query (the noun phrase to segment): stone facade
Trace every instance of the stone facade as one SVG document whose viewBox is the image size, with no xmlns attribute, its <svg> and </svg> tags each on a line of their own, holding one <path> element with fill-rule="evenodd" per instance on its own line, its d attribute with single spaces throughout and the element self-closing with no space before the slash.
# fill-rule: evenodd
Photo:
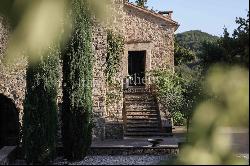
<svg viewBox="0 0 250 166">
<path fill-rule="evenodd" d="M 167 66 L 174 66 L 174 33 L 176 29 L 176 24 L 166 22 L 166 20 L 159 17 L 144 9 L 135 6 L 130 4 L 125 4 L 124 7 L 126 14 L 124 22 L 125 22 L 125 30 L 126 28 L 125 35 L 126 47 L 124 59 L 124 64 L 127 64 L 127 51 L 136 51 L 145 50 L 147 55 L 146 60 L 146 71 L 148 71 L 159 68 L 164 68 Z M 124 65 L 124 75 L 128 71 L 126 67 L 128 65 Z"/>
<path fill-rule="evenodd" d="M 123 129 L 122 125 L 123 113 L 123 80 L 128 74 L 128 51 L 146 51 L 146 62 L 145 66 L 146 72 L 156 69 L 159 69 L 174 65 L 174 33 L 178 26 L 176 22 L 172 20 L 170 16 L 165 16 L 133 5 L 123 0 L 113 0 L 111 9 L 112 13 L 106 23 L 96 23 L 93 27 L 93 51 L 95 59 L 94 66 L 93 91 L 93 100 L 94 126 L 93 138 L 102 140 L 106 138 L 123 138 Z M 24 57 L 15 64 L 15 67 L 8 67 L 1 62 L 2 57 L 0 57 L 0 93 L 1 93 L 14 100 L 16 106 L 20 113 L 20 120 L 22 116 L 23 104 L 26 86 L 25 78 L 27 62 Z M 122 57 L 119 71 L 115 77 L 118 87 L 115 88 L 107 86 L 106 81 L 105 74 L 107 47 L 107 29 L 112 29 L 113 31 L 122 35 L 125 40 L 125 45 L 124 56 Z M 2 56 L 5 50 L 8 36 L 8 28 L 2 18 L 0 18 L 0 56 Z M 116 93 L 120 99 L 107 105 L 107 96 L 109 92 Z M 61 91 L 58 100 L 60 103 L 61 95 Z M 145 84 L 150 86 L 150 80 Z"/>
<path fill-rule="evenodd" d="M 95 57 L 94 59 L 93 88 L 93 101 L 94 125 L 95 125 L 93 133 L 93 138 L 95 138 L 104 139 L 105 135 L 105 121 L 106 101 L 106 85 L 105 72 L 104 72 L 106 65 L 107 40 L 107 33 L 104 27 L 96 22 L 96 26 L 93 27 L 93 49 Z"/>
<path fill-rule="evenodd" d="M 16 106 L 19 111 L 20 121 L 22 118 L 23 102 L 24 100 L 26 84 L 25 78 L 26 76 L 26 69 L 27 63 L 25 59 L 21 57 L 17 60 L 16 61 L 15 65 L 7 65 L 3 63 L 2 62 L 4 54 L 6 50 L 6 48 L 8 41 L 9 32 L 10 30 L 6 20 L 4 18 L 0 17 L 0 93 L 4 95 L 13 100 Z"/>
</svg>

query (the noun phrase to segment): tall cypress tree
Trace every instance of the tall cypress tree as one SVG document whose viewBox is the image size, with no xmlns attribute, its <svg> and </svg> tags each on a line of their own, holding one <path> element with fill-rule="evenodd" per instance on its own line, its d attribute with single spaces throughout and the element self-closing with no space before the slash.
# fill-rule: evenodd
<svg viewBox="0 0 250 166">
<path fill-rule="evenodd" d="M 88 9 L 87 0 L 72 0 L 72 7 L 71 16 L 73 20 L 73 31 L 70 38 L 69 42 L 66 47 L 63 54 L 63 93 L 62 116 L 62 132 L 65 157 L 70 160 L 80 159 L 86 156 L 87 151 L 91 144 L 92 130 L 92 101 L 93 57 L 91 51 L 92 46 L 91 41 L 91 28 L 90 15 Z"/>
<path fill-rule="evenodd" d="M 27 87 L 24 105 L 23 128 L 23 145 L 26 159 L 28 163 L 39 164 L 44 164 L 53 159 L 55 154 L 56 144 L 57 122 L 57 101 L 59 73 L 59 50 L 55 47 L 51 47 L 47 55 L 41 54 L 40 59 L 35 63 L 28 59 L 28 65 L 26 77 L 26 85 Z"/>
</svg>

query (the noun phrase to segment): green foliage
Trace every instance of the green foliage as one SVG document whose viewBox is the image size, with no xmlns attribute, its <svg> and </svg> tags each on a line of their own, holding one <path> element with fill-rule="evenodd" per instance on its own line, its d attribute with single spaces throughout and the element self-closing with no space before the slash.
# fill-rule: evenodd
<svg viewBox="0 0 250 166">
<path fill-rule="evenodd" d="M 203 42 L 216 42 L 219 38 L 220 37 L 210 35 L 210 34 L 203 32 L 202 32 L 198 30 L 191 30 L 193 31 L 189 31 L 175 35 L 176 41 L 180 46 L 190 50 L 196 55 L 198 55 L 200 52 L 202 45 Z"/>
<path fill-rule="evenodd" d="M 65 49 L 63 56 L 63 93 L 62 116 L 62 132 L 65 157 L 70 160 L 74 160 L 81 159 L 86 156 L 87 151 L 91 145 L 92 131 L 92 97 L 93 65 L 92 45 L 91 28 L 91 20 L 89 10 L 87 6 L 87 0 L 73 0 L 71 6 L 72 4 L 72 11 L 70 12 L 73 20 L 73 30 L 72 35 Z"/>
<path fill-rule="evenodd" d="M 175 62 L 175 66 L 177 66 L 181 64 L 186 64 L 190 62 L 195 60 L 195 54 L 190 50 L 179 45 L 178 42 L 175 42 L 175 52 L 174 50 L 175 54 L 174 52 Z"/>
<path fill-rule="evenodd" d="M 239 26 L 238 27 L 234 32 L 232 36 L 231 37 L 226 28 L 224 30 L 224 35 L 216 42 L 207 42 L 203 43 L 201 50 L 200 57 L 202 60 L 205 67 L 208 67 L 216 63 L 237 64 L 243 66 L 247 66 L 249 69 L 249 12 L 247 18 L 247 19 L 242 18 L 238 18 L 237 17 L 236 22 Z"/>
<path fill-rule="evenodd" d="M 209 67 L 209 65 L 216 63 L 225 61 L 226 59 L 226 58 L 223 53 L 223 50 L 220 45 L 219 42 L 204 42 L 202 48 L 201 47 L 202 52 L 199 57 L 201 58 L 205 67 Z"/>
<path fill-rule="evenodd" d="M 183 114 L 187 121 L 187 129 L 189 129 L 189 123 L 193 114 L 193 112 L 198 102 L 199 102 L 205 98 L 206 96 L 203 92 L 203 86 L 204 78 L 202 75 L 202 70 L 199 68 L 197 68 L 191 69 L 186 66 L 180 66 L 176 69 L 178 74 L 183 80 L 185 80 L 183 85 L 182 85 L 185 90 L 183 93 L 183 94 L 185 101 L 183 104 L 182 111 Z"/>
<path fill-rule="evenodd" d="M 59 50 L 55 47 L 51 47 L 46 55 L 40 55 L 40 60 L 36 63 L 31 63 L 30 58 L 29 60 L 26 77 L 26 83 L 27 89 L 25 97 L 24 107 L 23 126 L 23 146 L 25 154 L 25 157 L 28 163 L 33 163 L 44 164 L 54 158 L 56 147 L 57 119 L 57 98 L 59 83 Z"/>
<path fill-rule="evenodd" d="M 157 94 L 161 102 L 171 114 L 178 111 L 180 112 L 182 110 L 182 106 L 184 101 L 184 97 L 183 94 L 185 90 L 183 87 L 184 80 L 174 73 L 172 71 L 168 70 L 160 70 L 156 71 L 153 71 L 153 75 L 156 79 L 156 82 L 155 82 Z"/>
<path fill-rule="evenodd" d="M 115 33 L 110 30 L 109 29 L 107 36 L 107 42 L 108 44 L 106 62 L 106 67 L 105 74 L 106 72 L 106 77 L 108 84 L 112 84 L 114 82 L 114 78 L 113 78 L 118 72 L 120 67 L 122 56 L 124 52 L 124 38 L 120 35 Z"/>
<path fill-rule="evenodd" d="M 121 95 L 119 94 L 123 92 L 121 92 L 120 82 L 115 78 L 117 73 L 119 72 L 122 58 L 124 51 L 124 37 L 119 34 L 112 32 L 114 31 L 109 30 L 108 32 L 107 39 L 108 47 L 107 51 L 106 64 L 106 71 L 105 69 L 106 81 L 108 86 L 108 90 L 106 94 L 106 103 L 107 107 L 121 100 Z"/>
<path fill-rule="evenodd" d="M 192 133 L 190 139 L 190 143 L 181 149 L 179 156 L 177 160 L 177 164 L 184 165 L 242 165 L 248 162 L 236 157 L 232 150 L 233 145 L 229 135 L 225 133 L 225 126 L 232 126 L 234 127 L 239 126 L 248 128 L 249 122 L 249 71 L 243 68 L 217 65 L 211 68 L 206 79 L 206 92 L 217 98 L 209 99 L 202 101 L 196 109 L 192 121 Z"/>
<path fill-rule="evenodd" d="M 153 71 L 153 75 L 155 79 L 156 90 L 159 101 L 172 116 L 176 115 L 181 113 L 187 121 L 187 125 L 189 125 L 189 121 L 192 115 L 194 107 L 195 107 L 197 102 L 202 98 L 203 94 L 201 93 L 202 89 L 202 82 L 201 71 L 198 69 L 194 69 L 192 70 L 185 66 L 176 67 L 176 71 L 172 72 L 171 70 L 167 70 Z"/>
<path fill-rule="evenodd" d="M 174 112 L 172 116 L 173 118 L 174 127 L 175 126 L 183 126 L 185 123 L 185 118 L 183 114 L 181 112 L 177 111 L 178 112 Z"/>
<path fill-rule="evenodd" d="M 136 0 L 135 3 L 139 6 L 145 8 L 147 8 L 146 3 L 147 5 L 147 0 Z"/>
</svg>

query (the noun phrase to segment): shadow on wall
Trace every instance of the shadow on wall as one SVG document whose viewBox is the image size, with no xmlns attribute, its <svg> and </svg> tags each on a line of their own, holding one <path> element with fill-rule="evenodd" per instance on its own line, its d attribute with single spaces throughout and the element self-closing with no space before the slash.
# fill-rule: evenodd
<svg viewBox="0 0 250 166">
<path fill-rule="evenodd" d="M 18 145 L 19 141 L 20 130 L 19 115 L 18 111 L 13 101 L 9 98 L 2 94 L 0 94 L 0 148 L 2 148 L 4 146 L 9 146 Z"/>
</svg>

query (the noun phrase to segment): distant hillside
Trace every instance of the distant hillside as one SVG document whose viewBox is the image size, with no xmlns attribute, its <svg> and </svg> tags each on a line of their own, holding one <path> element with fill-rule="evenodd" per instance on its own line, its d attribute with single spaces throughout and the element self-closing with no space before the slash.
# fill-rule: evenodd
<svg viewBox="0 0 250 166">
<path fill-rule="evenodd" d="M 193 30 L 191 31 L 184 32 L 182 33 L 176 34 L 176 40 L 180 46 L 182 46 L 191 50 L 195 53 L 199 53 L 201 46 L 204 41 L 210 41 L 212 42 L 218 40 L 219 38 L 218 36 L 214 36 L 207 33 L 203 32 L 199 30 Z"/>
</svg>

